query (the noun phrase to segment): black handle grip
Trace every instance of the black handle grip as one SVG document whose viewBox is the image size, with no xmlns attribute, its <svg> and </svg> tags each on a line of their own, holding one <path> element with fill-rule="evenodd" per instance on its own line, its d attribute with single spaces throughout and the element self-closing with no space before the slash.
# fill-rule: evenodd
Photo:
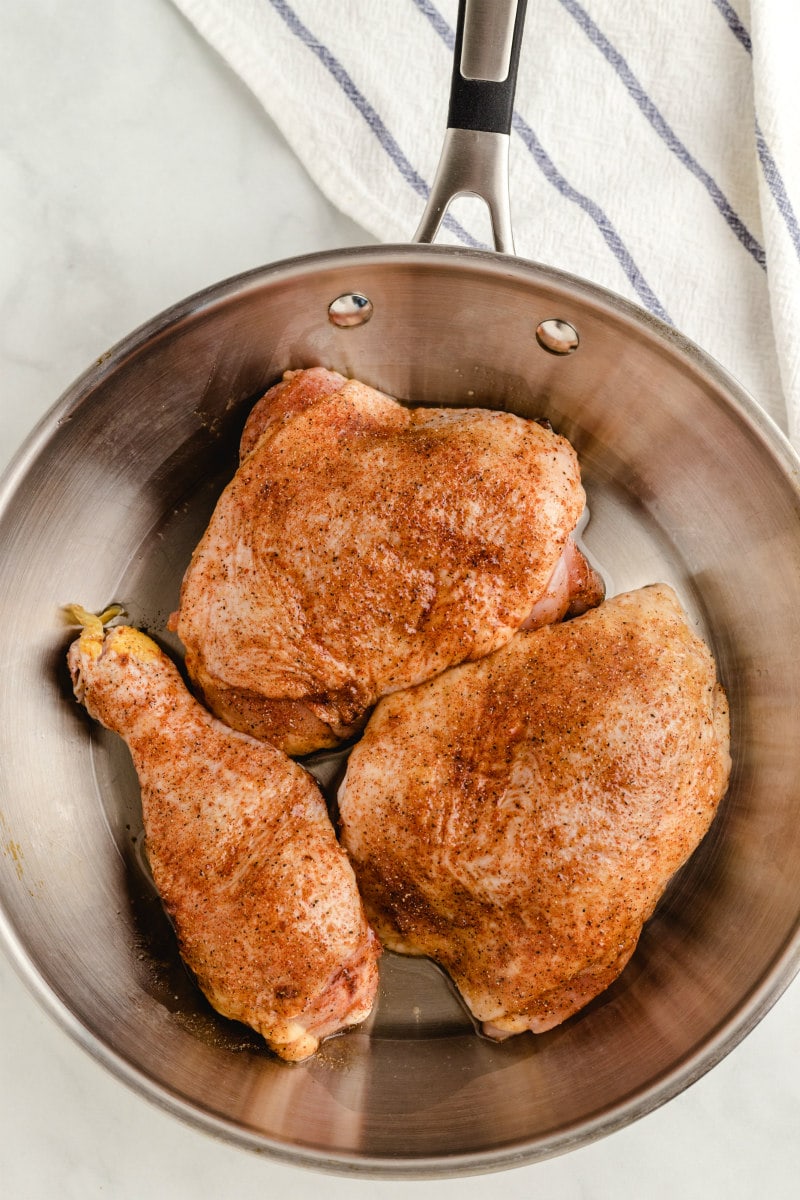
<svg viewBox="0 0 800 1200">
<path fill-rule="evenodd" d="M 502 80 L 463 77 L 461 70 L 466 12 L 469 0 L 460 0 L 459 6 L 448 118 L 448 127 L 505 134 L 510 132 L 514 99 L 527 0 L 518 0 L 515 14 L 508 72 L 506 78 Z"/>
</svg>

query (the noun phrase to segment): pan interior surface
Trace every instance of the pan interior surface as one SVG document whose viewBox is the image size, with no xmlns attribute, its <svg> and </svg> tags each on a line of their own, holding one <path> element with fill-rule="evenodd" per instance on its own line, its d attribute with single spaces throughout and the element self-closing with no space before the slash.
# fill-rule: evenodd
<svg viewBox="0 0 800 1200">
<path fill-rule="evenodd" d="M 667 1099 L 707 1070 L 756 1023 L 797 970 L 800 905 L 799 743 L 794 714 L 800 711 L 800 498 L 797 463 L 785 443 L 736 385 L 694 348 L 615 298 L 557 273 L 503 257 L 438 249 L 381 249 L 309 258 L 248 274 L 188 301 L 134 335 L 76 383 L 33 436 L 7 475 L 0 514 L 4 670 L 0 676 L 0 737 L 2 741 L 0 895 L 4 941 L 22 976 L 75 1037 L 121 1076 L 174 1112 L 235 1141 L 306 1165 L 398 1177 L 487 1170 L 557 1154 L 619 1127 Z M 494 1044 L 479 1036 L 444 975 L 428 963 L 385 954 L 377 1009 L 364 1027 L 331 1040 L 307 1063 L 289 1067 L 274 1060 L 254 1034 L 215 1015 L 186 974 L 144 862 L 137 780 L 122 742 L 88 721 L 71 698 L 63 657 L 72 633 L 61 623 L 60 606 L 73 600 L 96 610 L 113 601 L 178 656 L 181 648 L 165 631 L 189 556 L 234 465 L 237 440 L 251 401 L 287 369 L 317 364 L 334 368 L 414 403 L 482 405 L 548 418 L 578 449 L 591 514 L 581 539 L 612 593 L 660 580 L 672 584 L 714 653 L 731 703 L 734 766 L 731 787 L 706 840 L 672 883 L 620 980 L 579 1015 L 550 1033 Z M 332 324 L 330 302 L 353 293 L 369 298 L 372 319 L 357 326 Z M 544 321 L 564 322 L 579 335 L 572 353 L 550 353 L 535 336 Z M 307 764 L 331 794 L 341 772 L 343 755 L 319 755 Z"/>
</svg>

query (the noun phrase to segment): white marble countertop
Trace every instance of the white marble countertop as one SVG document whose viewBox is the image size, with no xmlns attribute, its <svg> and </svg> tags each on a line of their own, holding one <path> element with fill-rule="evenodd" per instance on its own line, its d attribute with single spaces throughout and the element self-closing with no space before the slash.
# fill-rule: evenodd
<svg viewBox="0 0 800 1200">
<path fill-rule="evenodd" d="M 73 378 L 124 334 L 180 297 L 245 268 L 306 251 L 365 242 L 365 235 L 320 196 L 257 104 L 164 0 L 85 0 L 79 5 L 58 5 L 49 0 L 4 0 L 0 19 L 0 467 Z M 20 1200 L 163 1197 L 198 1200 L 214 1197 L 312 1196 L 323 1186 L 331 1198 L 362 1194 L 484 1196 L 487 1178 L 432 1182 L 381 1183 L 317 1176 L 215 1141 L 133 1094 L 76 1046 L 36 1004 L 5 961 L 0 958 L 0 1158 L 3 1194 Z M 507 1195 L 662 1200 L 676 1196 L 750 1200 L 755 1194 L 778 1200 L 796 1196 L 800 1174 L 800 981 L 796 981 L 752 1034 L 713 1071 L 665 1107 L 611 1137 L 562 1157 L 509 1172 L 498 1183 Z"/>
</svg>

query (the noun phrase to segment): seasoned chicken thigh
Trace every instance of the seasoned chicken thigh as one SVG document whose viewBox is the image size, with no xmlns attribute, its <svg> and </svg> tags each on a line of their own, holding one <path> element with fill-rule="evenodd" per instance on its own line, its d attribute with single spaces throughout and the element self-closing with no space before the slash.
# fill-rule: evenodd
<svg viewBox="0 0 800 1200">
<path fill-rule="evenodd" d="M 455 663 L 479 658 L 503 645 L 520 626 L 583 610 L 600 600 L 603 586 L 569 538 L 585 506 L 576 456 L 570 444 L 547 428 L 507 413 L 474 409 L 409 408 L 360 383 L 321 369 L 291 372 L 256 405 L 243 433 L 241 466 L 223 494 L 186 573 L 178 611 L 170 621 L 186 648 L 186 668 L 211 709 L 225 722 L 297 755 L 333 745 L 358 731 L 378 697 L 426 680 Z"/>
<path fill-rule="evenodd" d="M 76 695 L 95 719 L 121 735 L 128 744 L 140 780 L 147 853 L 156 886 L 175 927 L 182 955 L 211 1004 L 224 1016 L 252 1025 L 282 1059 L 299 1060 L 313 1053 L 325 1037 L 368 1017 L 377 986 L 379 944 L 366 922 L 350 863 L 338 844 L 322 797 L 310 776 L 277 749 L 224 727 L 189 695 L 175 666 L 147 636 L 124 625 L 105 631 L 100 619 L 76 609 L 74 613 L 86 628 L 69 650 L 68 661 Z"/>
<path fill-rule="evenodd" d="M 730 769 L 728 711 L 709 650 L 691 630 L 671 588 L 659 585 L 619 596 L 567 623 L 517 635 L 490 657 L 454 668 L 426 684 L 381 700 L 351 755 L 340 795 L 341 834 L 355 868 L 368 913 L 384 945 L 402 953 L 430 956 L 449 972 L 474 1016 L 491 1037 L 550 1029 L 580 1009 L 619 976 L 669 879 L 703 839 L 725 790 Z"/>
</svg>

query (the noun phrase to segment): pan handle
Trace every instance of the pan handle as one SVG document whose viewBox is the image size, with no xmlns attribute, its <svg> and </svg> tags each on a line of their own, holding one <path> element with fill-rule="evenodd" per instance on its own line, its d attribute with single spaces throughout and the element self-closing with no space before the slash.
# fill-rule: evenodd
<svg viewBox="0 0 800 1200">
<path fill-rule="evenodd" d="M 496 251 L 514 254 L 509 197 L 508 156 L 514 96 L 527 0 L 459 0 L 459 7 L 447 128 L 437 170 L 424 213 L 413 240 L 419 243 L 432 243 L 451 201 L 459 195 L 474 194 L 484 200 L 489 210 Z"/>
</svg>

